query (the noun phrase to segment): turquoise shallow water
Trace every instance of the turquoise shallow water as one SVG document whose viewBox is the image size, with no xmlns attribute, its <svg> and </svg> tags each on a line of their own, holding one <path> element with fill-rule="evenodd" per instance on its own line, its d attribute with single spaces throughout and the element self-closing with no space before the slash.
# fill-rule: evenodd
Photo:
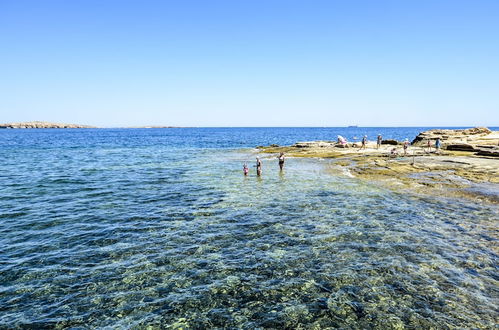
<svg viewBox="0 0 499 330">
<path fill-rule="evenodd" d="M 184 130 L 148 130 L 2 131 L 0 184 L 0 326 L 42 327 L 156 327 L 299 328 L 494 328 L 498 318 L 498 289 L 497 248 L 499 209 L 495 204 L 482 204 L 445 197 L 438 198 L 388 190 L 371 183 L 335 174 L 328 170 L 329 160 L 288 159 L 284 173 L 280 173 L 275 158 L 264 158 L 263 178 L 258 179 L 252 166 L 249 178 L 242 175 L 242 162 L 255 159 L 250 145 L 311 139 L 311 135 L 331 134 L 321 129 L 279 131 L 267 129 L 188 129 Z M 393 133 L 396 137 L 411 134 L 401 129 Z"/>
</svg>

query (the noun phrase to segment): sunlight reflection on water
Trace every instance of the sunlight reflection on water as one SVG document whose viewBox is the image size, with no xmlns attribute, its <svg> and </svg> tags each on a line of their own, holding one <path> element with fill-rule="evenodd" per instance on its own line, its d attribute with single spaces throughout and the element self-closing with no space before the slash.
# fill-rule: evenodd
<svg viewBox="0 0 499 330">
<path fill-rule="evenodd" d="M 253 166 L 248 177 L 242 175 L 242 162 L 255 163 L 252 151 L 194 150 L 174 151 L 151 145 L 143 149 L 99 150 L 91 154 L 77 149 L 67 150 L 60 156 L 37 154 L 38 162 L 26 165 L 21 155 L 5 160 L 2 171 L 16 176 L 1 176 L 0 247 L 0 323 L 4 326 L 92 326 L 128 327 L 149 325 L 186 327 L 283 328 L 309 327 L 380 328 L 398 327 L 443 328 L 493 328 L 497 317 L 497 229 L 498 207 L 490 204 L 477 205 L 466 201 L 398 193 L 344 176 L 336 176 L 326 170 L 327 161 L 288 158 L 284 173 L 279 173 L 276 158 L 264 158 L 263 178 L 256 178 Z"/>
</svg>

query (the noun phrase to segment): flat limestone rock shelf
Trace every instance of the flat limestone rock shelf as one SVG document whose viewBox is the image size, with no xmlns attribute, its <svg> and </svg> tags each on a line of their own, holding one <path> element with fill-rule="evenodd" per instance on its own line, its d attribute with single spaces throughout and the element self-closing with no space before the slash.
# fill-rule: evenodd
<svg viewBox="0 0 499 330">
<path fill-rule="evenodd" d="M 491 131 L 486 128 L 477 128 L 465 130 L 433 130 L 421 133 L 408 148 L 405 155 L 401 143 L 390 145 L 382 144 L 378 149 L 375 141 L 368 141 L 365 149 L 360 149 L 360 143 L 341 145 L 331 141 L 298 142 L 290 146 L 271 146 L 258 148 L 261 153 L 275 154 L 283 152 L 289 157 L 324 158 L 334 159 L 331 163 L 331 170 L 340 173 L 346 173 L 350 176 L 398 187 L 403 187 L 424 193 L 452 195 L 483 198 L 495 203 L 499 202 L 499 150 L 497 146 L 499 142 L 499 132 Z M 440 150 L 437 154 L 433 143 L 430 151 L 427 147 L 427 139 L 434 141 L 438 137 L 452 142 L 443 145 L 445 150 Z M 498 193 L 478 197 L 481 185 L 488 185 L 488 189 Z"/>
</svg>

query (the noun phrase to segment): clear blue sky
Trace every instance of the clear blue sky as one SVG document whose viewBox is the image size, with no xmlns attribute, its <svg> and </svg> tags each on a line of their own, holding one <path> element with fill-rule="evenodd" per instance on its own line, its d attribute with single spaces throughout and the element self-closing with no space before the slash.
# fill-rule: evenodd
<svg viewBox="0 0 499 330">
<path fill-rule="evenodd" d="M 109 0 L 89 1 L 42 1 L 0 0 L 0 122 L 39 120 L 91 124 L 100 126 L 161 125 L 197 126 L 339 126 L 355 124 L 363 126 L 499 126 L 499 0 L 332 1 L 253 0 L 209 1 L 113 1 Z"/>
</svg>

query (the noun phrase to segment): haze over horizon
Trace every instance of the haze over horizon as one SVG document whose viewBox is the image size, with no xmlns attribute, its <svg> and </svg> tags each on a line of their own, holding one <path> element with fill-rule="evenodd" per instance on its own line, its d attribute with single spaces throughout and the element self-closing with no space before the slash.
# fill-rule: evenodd
<svg viewBox="0 0 499 330">
<path fill-rule="evenodd" d="M 124 1 L 45 1 L 0 1 L 0 41 L 5 51 L 0 52 L 0 122 L 46 121 L 85 124 L 103 127 L 161 125 L 198 127 L 301 126 L 335 127 L 353 125 L 369 127 L 382 126 L 499 126 L 499 2 L 495 1 L 358 1 L 270 1 L 235 2 L 225 1 L 146 1 L 139 3 Z"/>
</svg>

